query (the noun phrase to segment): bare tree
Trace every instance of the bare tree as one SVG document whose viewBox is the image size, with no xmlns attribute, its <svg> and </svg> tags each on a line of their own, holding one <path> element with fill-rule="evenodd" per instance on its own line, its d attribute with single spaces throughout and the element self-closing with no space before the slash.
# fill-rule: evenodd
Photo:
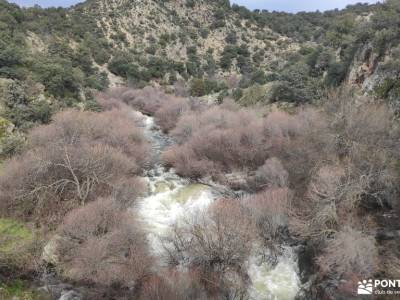
<svg viewBox="0 0 400 300">
<path fill-rule="evenodd" d="M 174 235 L 171 240 L 167 240 L 166 247 L 170 255 L 169 260 L 174 263 L 184 262 L 193 267 L 200 267 L 204 272 L 214 271 L 223 272 L 230 268 L 240 272 L 244 261 L 248 256 L 251 249 L 254 238 L 254 226 L 245 209 L 237 201 L 231 200 L 220 200 L 213 204 L 209 209 L 207 214 L 203 213 L 198 215 L 181 226 L 175 228 Z"/>
</svg>

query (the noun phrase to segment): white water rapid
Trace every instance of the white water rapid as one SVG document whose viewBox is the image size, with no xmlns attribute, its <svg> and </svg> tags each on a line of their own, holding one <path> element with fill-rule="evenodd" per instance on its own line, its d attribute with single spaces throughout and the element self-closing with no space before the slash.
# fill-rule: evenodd
<svg viewBox="0 0 400 300">
<path fill-rule="evenodd" d="M 139 201 L 138 210 L 147 232 L 152 254 L 158 258 L 160 268 L 164 263 L 162 259 L 165 251 L 161 241 L 170 235 L 174 224 L 180 222 L 194 214 L 204 211 L 217 197 L 217 193 L 207 186 L 199 184 L 194 184 L 178 176 L 172 171 L 166 171 L 159 162 L 159 156 L 162 150 L 172 142 L 154 123 L 153 118 L 137 113 L 141 119 L 145 134 L 152 146 L 155 163 L 155 167 L 147 173 L 146 179 L 149 189 L 149 195 Z M 249 289 L 249 300 L 289 300 L 294 299 L 300 288 L 296 258 L 292 249 L 286 248 L 282 256 L 278 258 L 278 263 L 273 266 L 262 260 L 255 246 L 254 253 L 248 260 L 248 272 L 251 282 Z"/>
</svg>

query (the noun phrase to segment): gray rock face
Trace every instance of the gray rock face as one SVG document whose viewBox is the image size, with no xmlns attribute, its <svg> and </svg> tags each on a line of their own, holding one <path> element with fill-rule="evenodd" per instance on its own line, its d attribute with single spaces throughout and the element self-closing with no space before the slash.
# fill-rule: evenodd
<svg viewBox="0 0 400 300">
<path fill-rule="evenodd" d="M 376 88 L 383 85 L 387 79 L 399 78 L 398 68 L 394 67 L 388 68 L 392 62 L 391 51 L 380 57 L 374 50 L 372 44 L 367 44 L 359 49 L 356 54 L 352 65 L 349 72 L 348 83 L 352 85 L 357 85 L 366 95 L 374 92 Z M 390 94 L 388 98 L 393 98 Z"/>
<path fill-rule="evenodd" d="M 373 83 L 376 79 L 371 80 L 377 68 L 379 63 L 379 59 L 378 54 L 374 53 L 373 48 L 371 44 L 367 44 L 356 52 L 355 58 L 349 75 L 349 83 L 357 85 L 363 88 L 363 90 L 368 90 L 376 86 Z"/>
</svg>

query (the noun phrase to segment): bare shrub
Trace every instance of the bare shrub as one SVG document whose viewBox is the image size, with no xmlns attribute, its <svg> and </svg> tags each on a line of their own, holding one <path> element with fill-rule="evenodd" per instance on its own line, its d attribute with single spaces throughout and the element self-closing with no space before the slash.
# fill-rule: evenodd
<svg viewBox="0 0 400 300">
<path fill-rule="evenodd" d="M 147 143 L 140 130 L 134 126 L 132 118 L 122 111 L 114 110 L 102 113 L 84 112 L 80 112 L 73 110 L 58 113 L 54 118 L 54 122 L 49 125 L 36 128 L 29 134 L 28 141 L 31 148 L 47 147 L 61 145 L 78 145 L 81 143 L 98 143 L 110 146 L 120 150 L 136 160 L 138 166 L 142 165 L 146 160 Z"/>
<path fill-rule="evenodd" d="M 158 124 L 162 129 L 163 131 L 168 132 L 173 129 L 181 116 L 186 112 L 193 110 L 198 110 L 201 105 L 189 99 L 178 96 L 167 94 L 159 89 L 152 87 L 148 87 L 139 90 L 124 88 L 111 89 L 106 93 L 99 94 L 98 98 L 98 102 L 106 109 L 126 107 L 128 105 L 145 114 L 154 116 Z"/>
<path fill-rule="evenodd" d="M 206 176 L 211 176 L 215 177 L 236 171 L 251 170 L 263 164 L 266 158 L 268 145 L 263 135 L 263 128 L 261 119 L 253 112 L 239 109 L 235 106 L 230 107 L 228 106 L 214 107 L 201 113 L 194 113 L 183 117 L 178 123 L 176 127 L 171 133 L 177 142 L 177 145 L 173 146 L 166 151 L 163 157 L 166 164 L 175 168 L 179 174 L 192 178 Z"/>
<path fill-rule="evenodd" d="M 223 272 L 228 269 L 240 271 L 245 260 L 248 256 L 251 249 L 254 238 L 254 225 L 248 217 L 247 213 L 243 206 L 238 202 L 233 200 L 220 200 L 211 205 L 206 214 L 205 213 L 199 214 L 191 220 L 187 220 L 185 224 L 176 227 L 173 238 L 165 244 L 170 255 L 169 259 L 173 263 L 185 262 L 192 267 L 200 268 L 204 272 Z"/>
<path fill-rule="evenodd" d="M 145 236 L 139 229 L 134 216 L 119 209 L 113 199 L 100 199 L 76 210 L 71 211 L 66 217 L 58 232 L 62 238 L 58 249 L 66 276 L 76 280 L 81 280 L 103 284 L 121 284 L 127 286 L 135 286 L 148 274 L 151 263 L 151 258 L 147 256 L 147 246 Z"/>
<path fill-rule="evenodd" d="M 243 267 L 251 251 L 256 237 L 255 228 L 247 209 L 236 200 L 218 200 L 212 204 L 206 212 L 200 213 L 183 223 L 175 227 L 171 238 L 166 239 L 164 245 L 167 251 L 169 260 L 172 265 L 184 265 L 195 271 L 202 285 L 207 292 L 208 298 L 215 299 L 225 298 L 230 299 L 242 299 L 246 293 L 246 271 Z"/>
<path fill-rule="evenodd" d="M 110 198 L 106 198 L 104 199 L 99 199 L 73 211 L 66 215 L 61 226 L 59 228 L 60 235 L 66 238 L 70 242 L 79 244 L 87 240 L 91 237 L 104 235 L 116 228 L 128 217 L 116 206 L 114 199 Z M 70 248 L 67 247 L 62 251 L 63 257 L 66 250 L 70 251 Z"/>
<path fill-rule="evenodd" d="M 54 123 L 35 129 L 29 136 L 29 151 L 7 162 L 5 166 L 5 171 L 0 178 L 0 202 L 1 214 L 14 216 L 47 224 L 56 224 L 65 213 L 75 207 L 94 199 L 98 196 L 107 195 L 114 192 L 123 178 L 133 177 L 141 171 L 141 167 L 146 157 L 147 146 L 139 131 L 132 125 L 124 115 L 116 112 L 108 112 L 103 114 L 85 113 L 73 111 L 67 111 L 56 116 Z M 142 187 L 138 184 L 137 189 Z"/>
<path fill-rule="evenodd" d="M 399 254 L 400 250 L 398 246 L 398 240 L 394 239 L 396 240 L 384 242 L 384 247 L 380 247 L 380 265 L 379 270 L 389 278 L 399 278 L 400 274 L 400 256 Z"/>
<path fill-rule="evenodd" d="M 398 191 L 395 187 L 398 180 L 395 170 L 397 130 L 393 125 L 391 112 L 385 107 L 381 105 L 372 104 L 368 101 L 357 99 L 348 94 L 336 94 L 327 101 L 322 112 L 317 115 L 313 112 L 307 111 L 298 114 L 302 124 L 301 128 L 308 128 L 293 136 L 285 143 L 279 156 L 290 171 L 290 181 L 291 185 L 299 196 L 295 214 L 291 222 L 297 232 L 303 236 L 307 236 L 323 245 L 325 240 L 342 228 L 340 224 L 362 225 L 363 221 L 359 217 L 360 209 L 374 209 L 393 206 Z M 385 119 L 382 123 L 378 119 Z"/>
<path fill-rule="evenodd" d="M 338 201 L 340 196 L 340 188 L 343 181 L 343 177 L 345 176 L 345 169 L 339 166 L 326 165 L 320 168 L 313 177 L 310 183 L 309 190 L 309 196 L 312 201 L 316 202 L 327 201 Z"/>
<path fill-rule="evenodd" d="M 126 209 L 132 206 L 134 202 L 138 197 L 143 196 L 143 193 L 146 189 L 145 183 L 140 179 L 136 177 L 129 178 L 123 178 L 112 183 L 112 196 L 121 209 Z"/>
<path fill-rule="evenodd" d="M 155 113 L 155 119 L 157 123 L 163 130 L 163 131 L 168 132 L 173 129 L 181 116 L 190 109 L 189 104 L 187 99 L 174 97 L 169 96 L 169 101 L 160 107 Z"/>
<path fill-rule="evenodd" d="M 273 111 L 266 116 L 264 125 L 266 130 L 270 136 L 276 137 L 280 137 L 284 138 L 292 135 L 298 131 L 298 127 L 296 127 L 300 125 L 295 123 L 295 117 L 283 111 Z"/>
<path fill-rule="evenodd" d="M 351 90 L 347 88 L 332 92 L 329 96 L 329 101 L 326 102 L 325 109 L 332 118 L 332 129 L 338 132 L 343 142 L 342 146 L 346 145 L 351 148 L 351 144 L 384 145 L 388 146 L 396 141 L 391 138 L 398 133 L 398 129 L 392 125 L 394 125 L 393 121 L 395 117 L 393 113 L 386 104 L 377 102 L 367 97 L 357 98 Z"/>
<path fill-rule="evenodd" d="M 273 249 L 277 242 L 282 240 L 283 237 L 287 234 L 286 230 L 288 225 L 288 219 L 293 196 L 291 191 L 286 188 L 271 188 L 273 189 L 268 189 L 262 192 L 244 199 L 244 204 L 249 210 L 252 219 L 257 227 L 257 231 L 266 246 Z"/>
<path fill-rule="evenodd" d="M 153 87 L 146 87 L 139 90 L 128 89 L 124 91 L 121 95 L 121 99 L 127 104 L 146 114 L 154 115 L 157 110 L 161 107 L 162 103 L 166 100 L 167 95 L 158 89 Z"/>
<path fill-rule="evenodd" d="M 122 91 L 121 88 L 116 88 L 109 90 L 106 92 L 101 92 L 97 94 L 96 95 L 96 100 L 103 110 L 107 111 L 114 110 L 128 110 L 126 109 L 130 107 L 120 99 L 120 95 Z"/>
<path fill-rule="evenodd" d="M 386 105 L 373 103 L 369 98 L 357 99 L 347 90 L 332 94 L 326 109 L 331 115 L 331 129 L 335 134 L 335 139 L 332 148 L 344 163 L 349 166 L 346 175 L 349 179 L 346 185 L 348 205 L 354 207 L 359 205 L 371 208 L 394 205 L 392 200 L 397 192 L 396 186 L 398 181 L 395 164 L 398 159 L 397 153 L 399 132 L 398 128 L 393 121 L 394 115 Z"/>
<path fill-rule="evenodd" d="M 253 183 L 256 189 L 263 189 L 267 188 L 278 187 L 282 188 L 288 186 L 289 182 L 289 173 L 285 169 L 279 159 L 275 158 L 271 158 L 265 161 L 264 165 L 258 168 L 255 174 L 255 182 Z"/>
<path fill-rule="evenodd" d="M 319 161 L 325 152 L 323 151 L 329 137 L 326 124 L 321 114 L 312 109 L 302 109 L 293 115 L 279 111 L 269 113 L 265 120 L 249 109 L 241 109 L 236 105 L 228 101 L 219 107 L 212 107 L 204 111 L 184 115 L 179 121 L 175 129 L 170 132 L 178 144 L 166 150 L 163 156 L 166 166 L 173 166 L 179 174 L 193 178 L 210 176 L 215 180 L 225 183 L 230 181 L 224 179 L 224 174 L 239 173 L 247 180 L 251 189 L 260 189 L 266 185 L 289 185 L 302 188 L 304 193 L 310 171 Z M 268 162 L 264 170 L 261 166 L 272 156 L 277 158 Z M 251 180 L 251 174 L 257 170 L 255 180 Z M 271 177 L 265 173 L 279 172 Z M 284 169 L 290 169 L 291 173 L 286 173 Z M 284 165 L 278 165 L 278 158 Z M 264 182 L 273 180 L 281 182 Z"/>
<path fill-rule="evenodd" d="M 328 129 L 324 114 L 318 112 L 312 109 L 301 109 L 297 114 L 290 116 L 280 113 L 270 121 L 267 116 L 266 127 L 267 135 L 270 137 L 272 145 L 271 150 L 272 155 L 279 158 L 286 170 L 290 170 L 289 175 L 289 186 L 301 197 L 307 192 L 307 188 L 312 172 L 322 160 L 330 158 L 328 146 L 332 135 Z"/>
<path fill-rule="evenodd" d="M 25 219 L 32 219 L 38 222 L 50 223 L 57 222 L 64 213 L 74 207 L 84 204 L 92 199 L 97 195 L 104 195 L 112 193 L 114 180 L 132 175 L 137 171 L 137 167 L 128 156 L 110 147 L 101 145 L 81 145 L 80 148 L 73 147 L 57 148 L 49 148 L 25 154 L 24 157 L 11 160 L 6 166 L 7 173 L 0 178 L 0 186 L 2 191 L 1 202 L 5 213 Z"/>
<path fill-rule="evenodd" d="M 336 233 L 339 228 L 339 212 L 338 205 L 341 200 L 343 189 L 342 185 L 345 173 L 343 168 L 337 165 L 326 165 L 318 169 L 312 176 L 306 193 L 300 207 L 296 208 L 295 213 L 290 220 L 290 224 L 294 232 L 305 238 L 309 238 L 317 244 L 323 245 L 327 238 Z M 342 223 L 349 216 L 348 210 L 343 216 Z"/>
<path fill-rule="evenodd" d="M 189 90 L 189 89 L 186 84 L 184 80 L 179 80 L 175 82 L 173 86 L 174 87 L 174 91 L 175 95 L 179 96 L 180 97 L 187 97 L 190 95 Z"/>
<path fill-rule="evenodd" d="M 332 239 L 328 241 L 322 254 L 317 259 L 317 263 L 318 265 L 324 273 L 335 274 L 341 275 L 354 273 L 359 275 L 359 278 L 370 278 L 376 269 L 378 261 L 378 250 L 373 236 L 366 235 L 359 231 L 349 228 L 345 228 L 344 230 L 337 233 Z"/>
<path fill-rule="evenodd" d="M 152 276 L 144 283 L 140 293 L 140 299 L 147 300 L 165 300 L 188 299 L 208 299 L 205 291 L 200 281 L 199 274 L 194 271 L 179 272 L 179 271 L 173 269 L 156 276 Z"/>
</svg>

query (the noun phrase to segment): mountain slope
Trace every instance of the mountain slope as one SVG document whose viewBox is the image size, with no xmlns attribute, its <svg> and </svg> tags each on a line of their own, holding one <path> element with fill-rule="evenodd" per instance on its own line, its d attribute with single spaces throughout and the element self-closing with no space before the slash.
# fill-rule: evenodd
<svg viewBox="0 0 400 300">
<path fill-rule="evenodd" d="M 124 0 L 91 0 L 68 9 L 58 8 L 43 9 L 39 7 L 21 8 L 4 0 L 0 1 L 0 116 L 5 124 L 22 132 L 34 125 L 48 122 L 53 112 L 65 107 L 75 106 L 87 109 L 97 109 L 92 92 L 105 89 L 110 85 L 126 84 L 139 87 L 151 84 L 164 85 L 170 88 L 177 83 L 194 96 L 211 95 L 211 100 L 219 101 L 228 95 L 244 105 L 290 102 L 294 105 L 319 100 L 325 89 L 350 84 L 379 98 L 389 99 L 394 107 L 398 107 L 400 91 L 399 56 L 400 24 L 400 3 L 396 0 L 389 0 L 385 4 L 371 5 L 358 4 L 339 11 L 291 14 L 263 11 L 251 11 L 225 1 L 157 0 L 132 1 Z"/>
</svg>

